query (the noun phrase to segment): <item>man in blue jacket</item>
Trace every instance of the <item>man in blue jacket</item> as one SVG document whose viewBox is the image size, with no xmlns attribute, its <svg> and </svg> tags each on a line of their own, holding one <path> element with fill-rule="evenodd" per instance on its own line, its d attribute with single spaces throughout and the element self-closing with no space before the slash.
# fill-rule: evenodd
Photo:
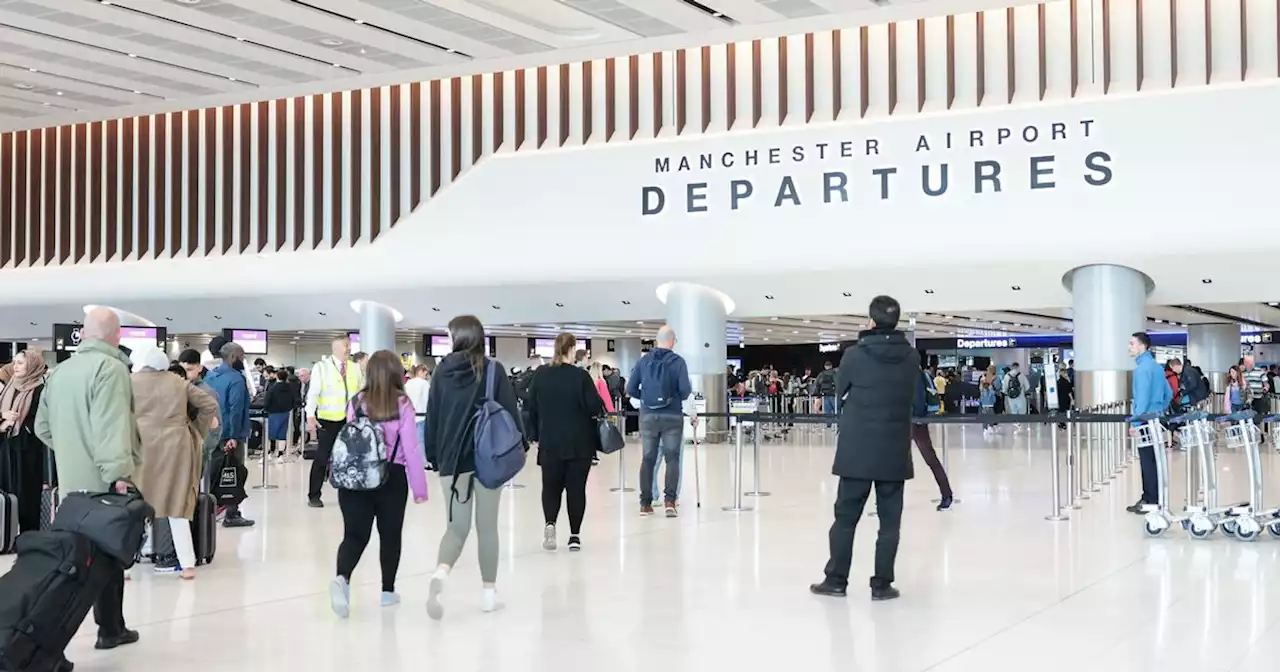
<svg viewBox="0 0 1280 672">
<path fill-rule="evenodd" d="M 1136 364 L 1132 380 L 1133 416 L 1138 416 L 1149 413 L 1163 413 L 1168 409 L 1172 395 L 1170 388 L 1165 378 L 1163 367 L 1157 362 L 1149 351 L 1151 344 L 1150 337 L 1144 331 L 1132 334 L 1129 344 L 1129 354 L 1135 358 Z M 1145 446 L 1138 448 L 1141 470 L 1142 498 L 1126 509 L 1131 513 L 1145 514 L 1148 506 L 1158 505 L 1158 477 L 1155 450 L 1164 446 Z"/>
<path fill-rule="evenodd" d="M 221 432 L 219 442 L 224 452 L 237 458 L 241 465 L 246 460 L 248 443 L 251 432 L 249 413 L 250 396 L 244 373 L 245 354 L 243 348 L 234 343 L 227 343 L 220 350 L 221 363 L 205 377 L 205 382 L 215 393 L 219 407 Z M 253 526 L 254 522 L 243 517 L 239 510 L 240 501 L 227 505 L 223 526 L 229 528 Z"/>
<path fill-rule="evenodd" d="M 640 400 L 640 431 L 643 449 L 643 458 L 640 470 L 640 503 L 642 516 L 653 515 L 654 480 L 659 449 L 661 449 L 666 465 L 664 496 L 665 516 L 671 519 L 679 515 L 677 502 L 680 479 L 680 461 L 683 433 L 683 403 L 692 393 L 687 365 L 683 358 L 674 352 L 676 337 L 674 330 L 665 324 L 658 332 L 654 349 L 638 362 L 627 384 L 627 393 L 634 400 Z M 697 416 L 690 419 L 696 431 Z"/>
</svg>

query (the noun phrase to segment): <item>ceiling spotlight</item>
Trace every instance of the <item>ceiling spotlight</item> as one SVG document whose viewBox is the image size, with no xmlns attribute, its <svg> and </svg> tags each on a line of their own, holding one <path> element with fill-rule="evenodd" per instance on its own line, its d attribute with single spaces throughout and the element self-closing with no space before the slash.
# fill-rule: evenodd
<svg viewBox="0 0 1280 672">
<path fill-rule="evenodd" d="M 64 95 L 62 91 L 57 91 L 56 90 L 55 95 L 60 96 Z"/>
<path fill-rule="evenodd" d="M 556 304 L 555 302 L 555 306 L 559 308 L 563 308 L 565 304 L 557 302 Z"/>
<path fill-rule="evenodd" d="M 326 37 L 319 40 L 320 44 L 326 46 L 333 47 L 342 46 L 344 43 L 344 41 L 338 38 L 334 37 Z"/>
<path fill-rule="evenodd" d="M 769 339 L 768 337 L 764 337 L 762 340 L 767 342 Z"/>
<path fill-rule="evenodd" d="M 1010 288 L 1014 291 L 1021 291 L 1021 287 L 1017 285 L 1014 285 Z"/>
<path fill-rule="evenodd" d="M 772 331 L 772 329 L 767 327 L 766 332 L 771 333 Z"/>
<path fill-rule="evenodd" d="M 273 316 L 272 314 L 268 313 L 264 313 L 264 316 L 268 318 L 272 318 Z"/>
<path fill-rule="evenodd" d="M 500 310 L 500 306 L 498 305 L 492 305 L 492 309 L 496 310 Z"/>
<path fill-rule="evenodd" d="M 631 302 L 627 300 L 622 300 L 622 304 L 625 305 L 631 305 Z"/>
<path fill-rule="evenodd" d="M 217 315 L 212 316 L 217 320 L 221 320 L 223 316 Z"/>
<path fill-rule="evenodd" d="M 132 93 L 136 95 L 141 95 L 141 91 L 137 90 L 133 90 Z"/>
<path fill-rule="evenodd" d="M 37 326 L 37 322 L 32 321 L 28 323 L 32 326 Z"/>
<path fill-rule="evenodd" d="M 779 318 L 776 316 L 770 317 L 771 321 L 777 321 Z"/>
<path fill-rule="evenodd" d="M 305 334 L 305 331 L 299 331 L 296 333 L 301 334 Z"/>
<path fill-rule="evenodd" d="M 236 82 L 237 80 L 235 77 L 231 76 L 230 75 L 227 79 L 232 82 Z"/>
<path fill-rule="evenodd" d="M 775 296 L 771 295 L 765 295 L 765 298 L 768 300 L 773 300 Z"/>
<path fill-rule="evenodd" d="M 13 87 L 22 90 L 31 90 L 35 88 L 35 85 L 25 82 L 18 82 L 13 84 Z"/>
<path fill-rule="evenodd" d="M 637 321 L 636 324 L 642 326 L 644 325 L 644 322 L 642 321 Z"/>
<path fill-rule="evenodd" d="M 455 49 L 451 48 L 450 48 L 446 50 L 447 52 L 448 53 L 453 54 L 457 53 Z"/>
<path fill-rule="evenodd" d="M 318 314 L 321 316 L 327 316 L 327 313 L 322 311 L 318 311 Z"/>
<path fill-rule="evenodd" d="M 793 330 L 793 334 L 798 334 L 801 333 L 797 330 Z"/>
<path fill-rule="evenodd" d="M 628 329 L 624 331 L 626 334 L 630 334 L 633 333 L 633 330 Z"/>
<path fill-rule="evenodd" d="M 1211 278 L 1205 278 L 1200 281 L 1204 284 L 1210 284 L 1213 282 Z"/>
<path fill-rule="evenodd" d="M 241 41 L 242 42 L 246 41 L 246 38 L 237 36 L 236 39 L 237 41 Z"/>
<path fill-rule="evenodd" d="M 173 319 L 172 317 L 165 317 L 165 320 L 170 322 L 174 320 Z"/>
<path fill-rule="evenodd" d="M 342 67 L 340 64 L 336 63 L 332 63 L 332 66 L 337 68 L 341 68 Z"/>
<path fill-rule="evenodd" d="M 51 104 L 47 102 L 43 102 L 42 105 L 45 106 L 50 106 Z"/>
<path fill-rule="evenodd" d="M 847 298 L 853 297 L 851 296 L 853 295 L 849 292 L 843 292 L 843 296 Z"/>
<path fill-rule="evenodd" d="M 365 23 L 363 19 L 358 18 L 353 21 L 358 25 L 362 25 Z"/>
<path fill-rule="evenodd" d="M 935 293 L 934 290 L 930 289 L 926 289 L 924 290 L 927 295 L 931 295 Z"/>
</svg>

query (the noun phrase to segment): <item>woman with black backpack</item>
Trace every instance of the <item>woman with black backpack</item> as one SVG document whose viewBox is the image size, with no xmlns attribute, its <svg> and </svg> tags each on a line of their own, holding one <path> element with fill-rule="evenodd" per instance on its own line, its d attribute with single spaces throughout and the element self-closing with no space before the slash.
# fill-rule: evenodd
<svg viewBox="0 0 1280 672">
<path fill-rule="evenodd" d="M 439 547 L 438 566 L 430 581 L 428 615 L 437 621 L 444 616 L 440 597 L 449 574 L 461 555 L 474 518 L 479 544 L 479 560 L 483 587 L 481 609 L 488 613 L 499 608 L 496 585 L 499 556 L 498 518 L 502 488 L 486 488 L 476 477 L 474 416 L 485 395 L 486 385 L 492 371 L 493 399 L 513 420 L 518 431 L 523 432 L 515 391 L 501 363 L 487 359 L 485 355 L 486 337 L 482 323 L 473 315 L 455 317 L 448 325 L 453 351 L 440 362 L 431 380 L 426 426 L 426 454 L 429 467 L 439 472 L 442 484 L 449 489 L 447 506 L 448 525 Z"/>
<path fill-rule="evenodd" d="M 414 503 L 427 502 L 427 485 L 414 408 L 404 389 L 404 368 L 398 356 L 389 350 L 378 350 L 368 359 L 364 390 L 348 405 L 347 422 L 334 447 L 332 481 L 338 492 L 338 501 L 343 516 L 344 536 L 337 554 L 337 574 L 330 586 L 331 607 L 339 617 L 347 618 L 350 607 L 350 579 L 370 539 L 375 520 L 378 528 L 382 579 L 381 605 L 386 607 L 399 603 L 395 582 L 401 555 L 402 534 L 408 494 L 412 490 Z M 377 434 L 371 434 L 375 425 L 381 429 L 381 455 L 385 456 L 378 474 L 369 474 L 367 469 L 352 475 L 341 468 L 358 442 L 367 444 Z M 370 432 L 363 432 L 358 419 L 368 419 L 365 426 Z M 362 482 L 359 489 L 351 487 L 357 480 Z M 371 478 L 378 480 L 373 485 L 366 482 Z"/>
</svg>

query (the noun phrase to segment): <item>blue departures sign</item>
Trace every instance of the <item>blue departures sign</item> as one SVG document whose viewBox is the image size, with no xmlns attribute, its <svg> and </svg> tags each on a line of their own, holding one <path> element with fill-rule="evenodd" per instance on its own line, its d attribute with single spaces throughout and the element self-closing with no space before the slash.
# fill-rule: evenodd
<svg viewBox="0 0 1280 672">
<path fill-rule="evenodd" d="M 1091 142 L 1095 121 L 1089 118 L 1068 122 L 918 134 L 912 153 L 923 159 L 906 166 L 883 157 L 882 150 L 900 156 L 912 147 L 889 147 L 879 138 L 808 143 L 657 157 L 653 161 L 655 175 L 689 175 L 682 185 L 645 185 L 641 191 L 642 216 L 651 216 L 671 212 L 690 214 L 742 209 L 753 206 L 778 208 L 816 203 L 835 204 L 871 199 L 885 201 L 912 194 L 935 197 L 962 192 L 980 195 L 1002 193 L 1007 189 L 1050 190 L 1072 180 L 1094 188 L 1109 185 L 1114 178 L 1112 154 L 1100 149 L 1079 149 Z M 964 149 L 972 158 L 949 160 L 945 153 Z M 779 174 L 752 176 L 743 173 L 764 171 L 777 166 Z"/>
</svg>

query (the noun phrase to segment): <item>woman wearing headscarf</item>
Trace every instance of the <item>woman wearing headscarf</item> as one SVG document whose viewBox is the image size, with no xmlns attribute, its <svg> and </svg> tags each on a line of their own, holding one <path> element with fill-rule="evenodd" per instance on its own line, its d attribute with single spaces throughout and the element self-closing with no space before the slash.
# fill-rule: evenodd
<svg viewBox="0 0 1280 672">
<path fill-rule="evenodd" d="M 41 494 L 45 485 L 46 448 L 34 433 L 34 422 L 47 371 L 42 352 L 37 350 L 27 350 L 17 354 L 12 363 L 11 377 L 0 393 L 0 455 L 4 456 L 0 464 L 0 490 L 15 495 L 18 501 L 19 531 L 24 532 L 38 530 L 41 522 Z"/>
<path fill-rule="evenodd" d="M 138 428 L 142 443 L 142 469 L 137 485 L 155 512 L 155 525 L 169 524 L 178 562 L 177 568 L 157 565 L 157 571 L 180 570 L 183 579 L 195 578 L 196 557 L 190 526 L 196 507 L 201 466 L 203 440 L 217 415 L 217 402 L 210 394 L 197 388 L 184 378 L 169 372 L 169 359 L 157 347 L 146 347 L 131 353 L 133 390 Z"/>
</svg>

